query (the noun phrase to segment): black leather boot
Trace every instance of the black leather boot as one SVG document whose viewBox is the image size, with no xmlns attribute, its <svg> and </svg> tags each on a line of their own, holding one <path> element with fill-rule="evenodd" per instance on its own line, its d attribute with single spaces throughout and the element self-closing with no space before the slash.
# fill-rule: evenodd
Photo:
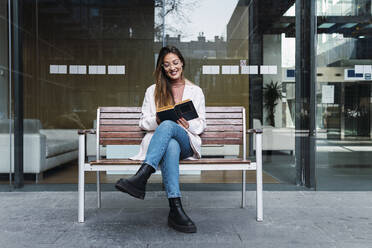
<svg viewBox="0 0 372 248">
<path fill-rule="evenodd" d="M 179 197 L 177 198 L 168 198 L 169 202 L 170 210 L 168 218 L 168 226 L 178 231 L 186 233 L 194 233 L 198 230 L 193 222 L 187 215 L 184 211 L 181 203 L 181 199 Z"/>
<path fill-rule="evenodd" d="M 151 174 L 155 172 L 155 169 L 151 166 L 145 163 L 143 163 L 135 175 L 127 179 L 122 179 L 118 180 L 115 186 L 118 190 L 129 194 L 134 197 L 141 199 L 145 199 L 145 194 L 147 181 Z"/>
</svg>

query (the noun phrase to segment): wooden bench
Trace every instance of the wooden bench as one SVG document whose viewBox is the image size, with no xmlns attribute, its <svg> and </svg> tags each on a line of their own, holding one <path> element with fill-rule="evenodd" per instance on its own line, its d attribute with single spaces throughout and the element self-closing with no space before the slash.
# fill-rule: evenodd
<svg viewBox="0 0 372 248">
<path fill-rule="evenodd" d="M 249 130 L 246 129 L 246 116 L 244 107 L 206 107 L 206 117 L 207 127 L 201 136 L 203 145 L 210 144 L 217 144 L 221 145 L 232 144 L 242 145 L 243 154 L 242 158 L 233 159 L 217 158 L 204 158 L 197 160 L 184 160 L 180 161 L 180 170 L 242 170 L 242 186 L 241 207 L 244 208 L 246 201 L 246 170 L 256 170 L 256 217 L 257 221 L 263 221 L 262 176 L 262 131 L 253 129 Z M 139 128 L 139 121 L 141 114 L 141 107 L 102 107 L 97 109 L 97 130 L 79 130 L 79 176 L 78 189 L 79 195 L 78 218 L 78 222 L 84 222 L 85 186 L 85 171 L 97 171 L 97 199 L 98 209 L 101 205 L 100 176 L 99 171 L 131 171 L 136 172 L 142 162 L 126 159 L 102 159 L 100 155 L 100 145 L 139 145 L 146 132 Z M 96 161 L 86 162 L 85 137 L 88 133 L 92 134 L 96 133 L 97 138 L 96 157 Z M 256 154 L 256 162 L 252 162 L 246 159 L 246 133 L 255 134 Z"/>
</svg>

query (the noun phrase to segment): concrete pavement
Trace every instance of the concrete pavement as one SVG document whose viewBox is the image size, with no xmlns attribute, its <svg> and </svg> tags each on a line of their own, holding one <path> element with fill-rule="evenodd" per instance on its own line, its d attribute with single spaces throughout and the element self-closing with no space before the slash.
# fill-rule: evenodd
<svg viewBox="0 0 372 248">
<path fill-rule="evenodd" d="M 116 247 L 235 247 L 309 247 L 346 248 L 372 248 L 372 192 L 356 192 L 264 191 L 264 221 L 260 223 L 255 221 L 255 191 L 247 191 L 247 208 L 240 209 L 240 191 L 211 191 L 197 192 L 191 191 L 183 192 L 184 208 L 197 225 L 199 231 L 195 234 L 187 234 L 179 233 L 167 227 L 166 223 L 168 207 L 164 192 L 153 191 L 148 192 L 144 201 L 138 200 L 119 192 L 102 192 L 102 209 L 96 209 L 95 192 L 86 192 L 86 222 L 82 224 L 77 223 L 77 192 L 0 192 L 1 207 L 0 212 L 0 247 Z"/>
</svg>

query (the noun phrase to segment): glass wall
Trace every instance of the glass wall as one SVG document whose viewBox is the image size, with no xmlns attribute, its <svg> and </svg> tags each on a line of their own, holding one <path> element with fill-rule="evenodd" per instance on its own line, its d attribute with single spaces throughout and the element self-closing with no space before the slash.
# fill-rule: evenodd
<svg viewBox="0 0 372 248">
<path fill-rule="evenodd" d="M 371 154 L 372 148 L 371 115 L 372 117 L 371 100 L 372 41 L 371 32 L 371 0 L 355 0 L 324 1 L 318 1 L 318 16 L 322 18 L 318 26 L 317 65 L 318 76 L 317 81 L 317 171 L 316 177 L 318 184 L 318 189 L 370 189 L 372 176 Z"/>
<path fill-rule="evenodd" d="M 186 60 L 185 76 L 204 90 L 207 106 L 244 106 L 247 111 L 247 127 L 263 129 L 264 183 L 295 185 L 299 177 L 295 152 L 299 145 L 295 138 L 296 96 L 296 20 L 295 1 L 193 0 L 130 0 L 126 1 L 104 0 L 61 1 L 57 0 L 25 0 L 19 13 L 24 21 L 19 28 L 11 27 L 22 32 L 23 97 L 24 107 L 24 168 L 26 183 L 77 183 L 78 129 L 95 128 L 96 109 L 100 106 L 141 106 L 145 89 L 153 83 L 153 72 L 160 47 L 164 45 L 174 45 L 180 49 Z M 371 77 L 371 0 L 318 0 L 317 4 L 316 93 L 316 188 L 321 189 L 362 189 L 370 186 L 372 168 L 370 164 L 372 114 Z M 1 133 L 5 137 L 0 149 L 10 159 L 9 113 L 11 96 L 9 92 L 7 49 L 7 1 L 1 2 L 0 36 L 0 113 Z M 235 183 L 241 180 L 241 173 L 227 172 L 196 172 L 191 175 L 181 175 L 181 183 Z M 242 155 L 242 148 L 234 146 L 203 146 L 203 155 L 232 157 Z M 132 147 L 127 155 L 110 146 L 102 148 L 102 154 L 108 158 L 125 157 L 136 152 L 137 147 Z M 95 137 L 89 136 L 87 142 L 89 159 L 95 159 Z M 113 182 L 123 175 L 103 174 L 101 178 L 105 184 Z M 10 161 L 5 160 L 4 170 L 0 172 L 6 182 Z M 95 173 L 87 175 L 87 182 L 95 183 Z M 249 154 L 254 155 L 253 140 L 249 146 Z M 160 175 L 152 177 L 152 182 L 160 182 Z M 249 174 L 247 178 L 254 184 L 254 174 Z"/>
</svg>

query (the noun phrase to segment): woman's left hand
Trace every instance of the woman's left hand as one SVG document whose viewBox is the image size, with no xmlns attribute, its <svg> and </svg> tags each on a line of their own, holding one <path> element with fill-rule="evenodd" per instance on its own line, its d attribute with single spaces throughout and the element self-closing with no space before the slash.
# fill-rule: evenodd
<svg viewBox="0 0 372 248">
<path fill-rule="evenodd" d="M 183 118 L 181 118 L 177 120 L 177 123 L 187 129 L 189 128 L 189 124 L 187 120 Z"/>
</svg>

